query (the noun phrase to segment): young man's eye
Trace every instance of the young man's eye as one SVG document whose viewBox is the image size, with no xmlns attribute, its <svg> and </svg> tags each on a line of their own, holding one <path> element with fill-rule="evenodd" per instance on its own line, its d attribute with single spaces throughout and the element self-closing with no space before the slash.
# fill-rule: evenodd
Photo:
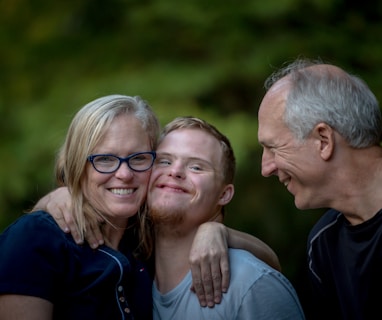
<svg viewBox="0 0 382 320">
<path fill-rule="evenodd" d="M 163 159 L 157 158 L 155 162 L 157 163 L 155 164 L 162 165 L 169 165 L 171 164 L 170 160 L 166 159 Z"/>
</svg>

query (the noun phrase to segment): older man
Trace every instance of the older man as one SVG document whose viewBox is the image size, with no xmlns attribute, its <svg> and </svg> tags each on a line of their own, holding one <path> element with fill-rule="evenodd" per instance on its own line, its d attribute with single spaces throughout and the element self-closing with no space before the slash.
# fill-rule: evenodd
<svg viewBox="0 0 382 320">
<path fill-rule="evenodd" d="M 262 168 L 262 175 L 266 177 L 276 175 L 294 197 L 296 207 L 300 209 L 330 208 L 312 229 L 308 241 L 308 253 L 309 275 L 312 284 L 311 307 L 306 306 L 307 316 L 319 319 L 376 319 L 380 313 L 380 289 L 382 285 L 382 185 L 381 111 L 374 95 L 362 80 L 333 65 L 302 60 L 298 60 L 270 77 L 266 83 L 268 90 L 261 103 L 258 116 L 259 125 L 258 138 L 263 147 Z"/>
</svg>

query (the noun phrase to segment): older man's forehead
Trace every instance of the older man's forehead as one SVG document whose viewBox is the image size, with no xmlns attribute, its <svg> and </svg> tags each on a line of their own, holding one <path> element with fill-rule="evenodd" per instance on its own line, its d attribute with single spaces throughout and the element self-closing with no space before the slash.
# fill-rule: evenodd
<svg viewBox="0 0 382 320">
<path fill-rule="evenodd" d="M 313 78 L 317 79 L 322 77 L 324 79 L 332 77 L 339 78 L 345 77 L 345 78 L 349 77 L 349 74 L 341 68 L 334 65 L 328 64 L 316 64 L 314 65 L 309 66 L 296 70 L 296 72 L 300 72 L 302 73 L 309 74 L 314 77 Z M 290 73 L 287 77 L 292 76 Z"/>
</svg>

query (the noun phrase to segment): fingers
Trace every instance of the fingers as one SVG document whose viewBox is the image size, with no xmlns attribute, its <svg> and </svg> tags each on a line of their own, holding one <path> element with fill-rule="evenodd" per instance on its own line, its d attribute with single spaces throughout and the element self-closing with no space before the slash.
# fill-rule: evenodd
<svg viewBox="0 0 382 320">
<path fill-rule="evenodd" d="M 95 249 L 100 245 L 104 244 L 104 239 L 101 230 L 99 221 L 88 221 L 86 229 L 85 238 L 86 240 L 93 249 Z"/>
<path fill-rule="evenodd" d="M 202 307 L 208 306 L 213 308 L 215 304 L 219 304 L 222 299 L 222 293 L 227 291 L 229 280 L 228 260 L 227 256 L 210 253 L 210 255 L 201 260 L 195 261 L 191 261 L 191 270 L 193 281 L 191 290 L 195 292 Z"/>
<path fill-rule="evenodd" d="M 71 207 L 71 198 L 68 189 L 65 187 L 61 187 L 52 192 L 51 198 L 47 205 L 48 210 L 52 215 L 60 226 L 60 224 L 64 227 L 63 231 L 71 233 L 73 238 L 77 244 L 83 244 L 83 240 L 76 224 L 74 218 Z"/>
<path fill-rule="evenodd" d="M 71 215 L 68 216 L 68 213 L 61 209 L 57 207 L 51 210 L 50 211 L 52 216 L 60 228 L 66 233 L 71 233 L 72 236 L 74 240 L 77 244 L 83 244 L 83 241 L 76 225 L 72 219 Z M 47 207 L 49 208 L 49 204 Z"/>
<path fill-rule="evenodd" d="M 222 293 L 227 291 L 230 279 L 229 270 L 228 249 L 226 239 L 226 230 L 223 224 L 214 222 L 206 223 L 199 227 L 197 234 L 195 235 L 189 258 L 193 280 L 192 289 L 199 299 L 201 306 L 213 307 L 216 303 L 220 303 L 222 298 Z"/>
<path fill-rule="evenodd" d="M 221 276 L 220 269 L 218 263 L 211 261 L 210 264 L 210 268 L 202 269 L 202 275 L 203 285 L 208 307 L 214 307 L 215 303 L 220 304 L 222 296 L 221 285 Z"/>
<path fill-rule="evenodd" d="M 228 254 L 223 254 L 221 257 L 220 267 L 221 277 L 221 290 L 224 294 L 225 293 L 228 291 L 228 287 L 230 282 L 230 276 L 229 261 Z M 217 293 L 218 292 L 215 292 L 215 298 Z"/>
<path fill-rule="evenodd" d="M 201 306 L 206 308 L 207 304 L 207 301 L 205 295 L 203 286 L 201 278 L 201 271 L 198 264 L 191 264 L 191 270 L 193 282 L 192 285 L 191 290 L 194 291 L 197 296 Z"/>
<path fill-rule="evenodd" d="M 67 187 L 61 187 L 56 189 L 41 199 L 35 207 L 40 208 L 50 213 L 62 230 L 67 233 L 71 233 L 74 240 L 77 244 L 83 244 L 84 240 L 74 218 L 71 206 L 71 197 Z M 99 225 L 102 221 L 99 219 L 88 219 L 86 223 L 86 230 L 85 237 L 87 241 L 92 248 L 96 248 L 104 243 L 104 239 Z"/>
<path fill-rule="evenodd" d="M 73 215 L 71 209 L 66 205 L 64 205 L 59 207 L 59 208 L 62 213 L 63 219 L 64 219 L 66 223 L 70 233 L 71 233 L 73 238 L 77 244 L 83 244 L 84 241 L 79 231 L 76 223 L 75 223 Z"/>
<path fill-rule="evenodd" d="M 65 220 L 61 211 L 59 211 L 51 214 L 54 219 L 60 228 L 66 233 L 70 233 L 70 229 Z"/>
<path fill-rule="evenodd" d="M 215 255 L 211 255 L 210 260 L 204 269 L 202 265 L 201 276 L 208 307 L 212 307 L 216 304 L 220 303 L 222 299 L 222 294 L 226 292 L 229 284 L 230 278 L 229 268 L 228 253 L 220 253 Z M 207 268 L 209 264 L 210 268 Z"/>
</svg>

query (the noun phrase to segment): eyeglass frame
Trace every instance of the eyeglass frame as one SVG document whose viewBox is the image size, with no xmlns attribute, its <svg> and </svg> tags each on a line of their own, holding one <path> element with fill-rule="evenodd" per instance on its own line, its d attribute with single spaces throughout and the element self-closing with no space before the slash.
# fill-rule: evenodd
<svg viewBox="0 0 382 320">
<path fill-rule="evenodd" d="M 87 157 L 87 161 L 89 161 L 97 172 L 104 174 L 108 174 L 116 172 L 120 167 L 122 163 L 126 162 L 127 165 L 129 169 L 135 172 L 144 172 L 149 170 L 153 167 L 155 159 L 156 159 L 156 152 L 154 151 L 148 151 L 144 152 L 140 152 L 134 153 L 130 155 L 127 157 L 119 157 L 113 154 L 92 154 Z M 115 158 L 119 160 L 119 163 L 117 167 L 113 171 L 107 172 L 101 171 L 97 169 L 94 163 L 94 159 L 99 156 L 110 156 Z M 149 154 L 152 156 L 152 160 L 151 164 L 147 169 L 141 170 L 137 170 L 131 167 L 129 161 L 130 159 L 139 155 L 141 154 Z"/>
</svg>

